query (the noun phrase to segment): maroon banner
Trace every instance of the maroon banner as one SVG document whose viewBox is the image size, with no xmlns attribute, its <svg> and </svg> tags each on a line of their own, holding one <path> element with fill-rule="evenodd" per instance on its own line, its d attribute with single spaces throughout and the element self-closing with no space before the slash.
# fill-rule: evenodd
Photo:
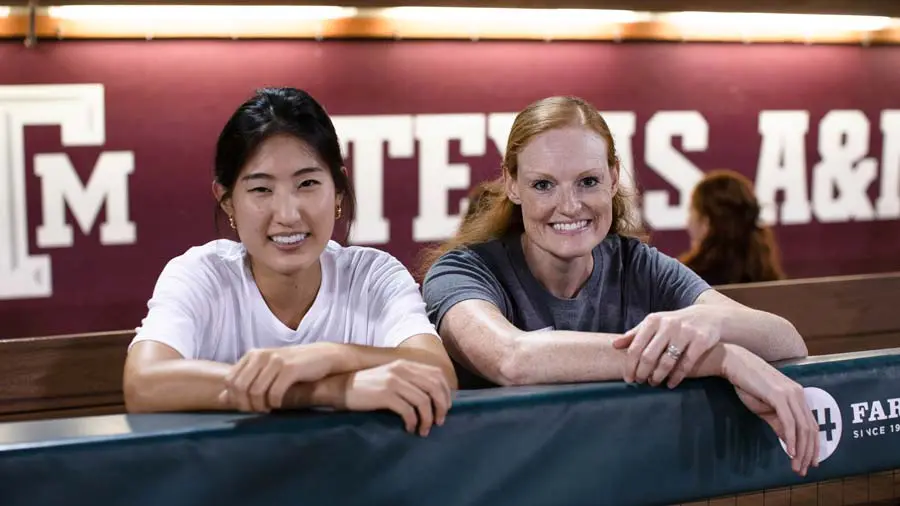
<svg viewBox="0 0 900 506">
<path fill-rule="evenodd" d="M 663 251 L 676 256 L 688 246 L 684 229 L 689 191 L 705 171 L 728 167 L 750 176 L 765 207 L 764 219 L 773 225 L 791 278 L 900 270 L 900 48 L 782 45 L 495 42 L 129 41 L 41 42 L 32 50 L 13 40 L 0 46 L 0 338 L 132 328 L 139 324 L 158 273 L 169 259 L 216 236 L 211 185 L 214 146 L 218 132 L 235 107 L 258 87 L 289 85 L 310 90 L 334 116 L 359 196 L 359 211 L 352 242 L 383 248 L 414 269 L 416 256 L 426 243 L 442 239 L 454 231 L 467 189 L 480 180 L 495 177 L 513 115 L 530 102 L 549 95 L 572 94 L 587 98 L 608 115 L 627 172 L 634 175 L 645 196 L 642 212 L 654 231 L 651 241 Z"/>
</svg>

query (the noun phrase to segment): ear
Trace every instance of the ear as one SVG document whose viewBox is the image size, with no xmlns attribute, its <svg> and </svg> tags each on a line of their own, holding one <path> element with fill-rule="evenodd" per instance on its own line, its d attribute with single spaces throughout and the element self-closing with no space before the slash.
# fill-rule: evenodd
<svg viewBox="0 0 900 506">
<path fill-rule="evenodd" d="M 224 212 L 229 216 L 233 216 L 234 211 L 231 199 L 226 197 L 227 191 L 225 187 L 214 180 L 212 186 L 213 195 Z"/>
<path fill-rule="evenodd" d="M 340 206 L 342 202 L 344 196 L 344 192 L 336 191 L 336 206 Z M 348 184 L 350 180 L 348 172 L 345 166 L 342 166 L 340 170 L 343 175 L 348 182 Z"/>
<path fill-rule="evenodd" d="M 521 205 L 521 198 L 519 194 L 518 184 L 514 177 L 510 173 L 508 169 L 504 167 L 503 170 L 504 186 L 508 197 L 514 204 Z"/>
</svg>

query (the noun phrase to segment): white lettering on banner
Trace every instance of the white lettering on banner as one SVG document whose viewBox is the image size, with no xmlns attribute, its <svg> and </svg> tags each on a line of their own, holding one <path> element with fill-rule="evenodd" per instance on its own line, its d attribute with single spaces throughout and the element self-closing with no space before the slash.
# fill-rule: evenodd
<svg viewBox="0 0 900 506">
<path fill-rule="evenodd" d="M 881 159 L 880 194 L 876 204 L 878 216 L 882 219 L 891 219 L 900 218 L 900 110 L 886 110 L 881 113 L 880 121 L 882 134 L 883 154 Z"/>
<path fill-rule="evenodd" d="M 452 139 L 459 139 L 460 155 L 467 157 L 484 156 L 486 151 L 486 116 L 482 114 L 444 114 L 442 115 L 418 115 L 415 119 L 415 134 L 419 144 L 419 215 L 413 219 L 413 241 L 420 242 L 442 240 L 452 235 L 458 227 L 460 215 L 449 215 L 448 189 L 467 190 L 470 185 L 470 166 L 465 163 L 449 163 L 449 144 Z"/>
<path fill-rule="evenodd" d="M 825 115 L 813 131 L 818 155 L 808 183 L 806 149 L 811 116 L 804 110 L 760 111 L 757 128 L 761 139 L 754 190 L 763 205 L 762 218 L 765 223 L 806 224 L 815 219 L 825 223 L 846 221 L 900 218 L 900 109 L 880 112 L 881 153 L 870 156 L 871 119 L 859 110 L 834 110 Z M 454 233 L 467 206 L 466 198 L 459 199 L 459 214 L 451 214 L 450 191 L 470 189 L 472 180 L 470 164 L 450 159 L 484 157 L 489 143 L 503 156 L 516 112 L 411 115 L 333 116 L 343 155 L 352 164 L 358 211 L 350 237 L 351 244 L 390 244 L 391 224 L 385 215 L 385 198 L 416 198 L 399 188 L 384 188 L 386 159 L 418 159 L 418 214 L 411 221 L 414 242 L 444 240 Z M 62 147 L 102 146 L 105 142 L 103 85 L 0 86 L 0 300 L 50 296 L 53 292 L 50 255 L 30 253 L 26 198 L 25 130 L 28 125 L 60 126 Z M 38 248 L 72 247 L 76 241 L 70 215 L 85 236 L 98 225 L 101 245 L 133 244 L 138 232 L 129 215 L 129 180 L 136 167 L 133 151 L 100 152 L 92 170 L 82 181 L 66 153 L 40 153 L 34 156 L 34 173 L 40 178 L 42 221 L 35 229 Z M 646 191 L 643 209 L 635 208 L 655 230 L 684 229 L 691 191 L 705 172 L 689 160 L 687 153 L 709 150 L 709 125 L 700 111 L 657 111 L 644 126 L 644 163 L 664 180 L 668 188 Z M 635 173 L 642 160 L 634 154 L 634 138 L 641 127 L 633 111 L 609 111 L 603 113 L 613 135 L 621 165 L 620 185 L 629 189 L 636 187 Z M 879 407 L 869 406 L 867 416 L 877 416 Z M 491 174 L 499 175 L 499 167 L 490 167 Z"/>
<path fill-rule="evenodd" d="M 671 145 L 672 137 L 681 136 L 684 151 L 705 151 L 708 147 L 708 124 L 703 116 L 697 111 L 661 111 L 653 115 L 646 125 L 645 158 L 647 165 L 679 192 L 679 204 L 669 205 L 669 192 L 665 190 L 655 190 L 647 191 L 644 197 L 644 211 L 646 220 L 655 230 L 671 230 L 684 228 L 688 215 L 690 196 L 693 189 L 703 176 L 703 172 Z"/>
<path fill-rule="evenodd" d="M 488 135 L 502 158 L 506 150 L 509 135 L 516 116 L 516 113 L 492 113 L 488 115 Z M 497 171 L 499 174 L 499 166 Z"/>
<path fill-rule="evenodd" d="M 60 126 L 62 147 L 100 146 L 105 143 L 104 87 L 98 84 L 74 85 L 40 85 L 0 86 L 0 300 L 43 297 L 52 296 L 52 275 L 49 255 L 30 255 L 28 251 L 28 225 L 26 213 L 25 162 L 25 126 Z M 101 228 L 101 236 L 117 244 L 129 234 L 133 243 L 134 231 L 127 219 L 127 193 L 122 192 L 117 197 L 109 193 L 122 188 L 123 179 L 114 182 L 111 173 L 122 174 L 121 166 L 118 170 L 110 169 L 96 179 L 94 194 L 88 189 L 89 197 L 79 196 L 75 185 L 55 182 L 45 187 L 45 196 L 55 202 L 44 202 L 45 220 L 55 232 L 45 233 L 46 245 L 65 243 L 56 233 L 65 230 L 63 200 L 67 203 L 79 202 L 74 210 L 84 233 L 89 232 L 85 225 L 94 221 L 85 211 L 89 204 L 112 198 L 107 204 L 106 221 Z M 106 163 L 124 161 L 128 166 L 123 178 L 134 168 L 133 154 L 123 161 L 120 154 L 114 154 Z M 47 216 L 48 205 L 53 212 Z M 42 241 L 39 233 L 39 247 Z"/>
<path fill-rule="evenodd" d="M 889 406 L 886 414 L 882 401 L 878 400 L 869 402 L 865 401 L 851 404 L 851 408 L 853 411 L 853 424 L 858 424 L 866 422 L 885 421 L 883 420 L 900 418 L 900 398 L 891 398 L 884 401 Z"/>
<path fill-rule="evenodd" d="M 620 178 L 619 182 L 620 192 L 626 192 L 634 197 L 631 209 L 632 214 L 630 217 L 633 222 L 640 223 L 642 212 L 640 202 L 637 198 L 636 179 L 634 175 L 633 138 L 636 131 L 636 114 L 632 112 L 601 112 L 608 125 L 612 134 L 620 164 Z"/>
<path fill-rule="evenodd" d="M 384 215 L 384 144 L 387 143 L 388 155 L 393 158 L 408 158 L 414 156 L 413 117 L 409 115 L 387 115 L 383 116 L 334 116 L 333 122 L 337 131 L 345 158 L 349 155 L 352 159 L 353 186 L 356 190 L 357 206 L 356 218 L 350 233 L 349 241 L 358 244 L 387 244 L 390 237 L 389 222 Z M 348 144 L 352 144 L 352 152 L 348 153 Z"/>
<path fill-rule="evenodd" d="M 128 178 L 134 169 L 134 156 L 132 152 L 102 152 L 87 183 L 83 188 L 79 177 L 66 154 L 40 154 L 35 156 L 35 173 L 41 178 L 43 223 L 37 230 L 37 245 L 42 248 L 59 247 L 71 247 L 74 243 L 72 226 L 65 223 L 67 205 L 71 211 L 84 235 L 89 234 L 105 201 L 106 221 L 100 226 L 100 242 L 105 245 L 130 244 L 136 242 L 136 226 L 129 218 L 128 201 Z"/>
<path fill-rule="evenodd" d="M 827 113 L 819 124 L 818 147 L 821 160 L 813 167 L 813 207 L 817 220 L 823 223 L 856 220 L 870 220 L 874 218 L 874 212 L 866 193 L 877 174 L 877 161 L 871 158 L 862 158 L 869 152 L 869 122 L 863 112 L 854 110 L 835 110 Z"/>
<path fill-rule="evenodd" d="M 448 190 L 470 188 L 470 165 L 463 163 L 449 163 L 451 140 L 460 139 L 462 156 L 485 156 L 485 134 L 502 156 L 516 113 L 446 114 L 411 116 L 354 116 L 334 117 L 345 149 L 351 143 L 356 187 L 367 189 L 358 193 L 360 211 L 350 242 L 385 245 L 391 239 L 383 207 L 384 145 L 387 140 L 391 157 L 414 157 L 414 142 L 419 141 L 419 214 L 413 221 L 413 237 L 416 242 L 447 239 L 457 228 L 460 215 L 449 215 Z M 809 127 L 809 112 L 799 111 L 761 111 L 757 122 L 761 140 L 755 187 L 763 207 L 761 218 L 767 224 L 810 224 L 814 214 L 822 222 L 872 219 L 876 212 L 864 193 L 877 176 L 877 160 L 867 157 L 868 121 L 860 111 L 834 111 L 825 116 L 817 129 L 820 160 L 814 167 L 812 185 L 807 182 L 805 142 Z M 691 192 L 704 173 L 673 146 L 672 139 L 679 136 L 684 152 L 708 150 L 709 126 L 699 111 L 664 111 L 654 114 L 646 124 L 645 159 L 647 166 L 661 176 L 677 193 L 678 204 L 670 203 L 671 189 L 646 191 L 643 211 L 635 206 L 635 213 L 643 213 L 648 223 L 657 230 L 684 229 Z M 878 217 L 888 218 L 900 216 L 900 116 L 900 111 L 883 111 L 881 123 L 885 141 L 881 194 L 877 205 Z M 627 111 L 603 112 L 613 134 L 622 166 L 622 185 L 635 186 L 633 140 L 637 127 L 635 113 Z M 459 199 L 460 214 L 467 209 L 467 198 Z M 782 194 L 780 209 L 775 196 Z"/>
<path fill-rule="evenodd" d="M 620 164 L 620 185 L 630 189 L 635 188 L 634 163 L 632 145 L 633 139 L 636 129 L 636 114 L 632 112 L 601 112 L 612 134 Z"/>
<path fill-rule="evenodd" d="M 809 113 L 805 111 L 763 111 L 759 113 L 758 130 L 762 138 L 755 182 L 755 191 L 762 208 L 760 220 L 768 224 L 773 224 L 779 221 L 783 224 L 803 224 L 811 222 L 812 216 L 808 195 L 806 173 L 805 137 L 809 127 Z M 777 206 L 775 196 L 779 190 L 783 192 L 784 196 L 779 219 L 776 212 Z"/>
<path fill-rule="evenodd" d="M 493 179 L 500 176 L 503 161 L 502 159 L 505 153 L 509 135 L 517 113 L 493 113 L 488 115 L 487 120 L 487 130 L 488 136 L 494 145 L 501 158 L 499 166 L 495 168 L 494 175 L 490 176 L 488 180 Z M 465 214 L 469 205 L 468 198 L 464 198 L 461 202 L 460 215 Z"/>
</svg>

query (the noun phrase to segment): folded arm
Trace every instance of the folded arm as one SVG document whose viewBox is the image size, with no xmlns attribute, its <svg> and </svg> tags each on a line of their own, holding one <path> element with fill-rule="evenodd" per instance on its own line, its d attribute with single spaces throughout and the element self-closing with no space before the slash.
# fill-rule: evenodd
<svg viewBox="0 0 900 506">
<path fill-rule="evenodd" d="M 225 386 L 225 378 L 231 369 L 229 365 L 212 361 L 196 360 L 187 360 L 176 350 L 162 343 L 148 340 L 135 343 L 128 354 L 125 365 L 123 381 L 124 398 L 127 411 L 133 412 L 187 411 L 227 410 L 232 408 L 220 400 L 219 396 Z"/>
<path fill-rule="evenodd" d="M 125 367 L 123 385 L 126 407 L 131 412 L 230 410 L 236 408 L 233 401 L 223 394 L 235 369 L 232 365 L 210 361 L 186 359 L 174 349 L 159 342 L 147 340 L 136 343 L 129 352 Z M 341 375 L 344 382 L 350 373 L 379 366 L 398 360 L 406 360 L 438 367 L 452 390 L 457 389 L 457 379 L 451 363 L 438 339 L 431 335 L 423 334 L 412 336 L 395 348 L 383 348 L 349 344 L 323 343 L 257 351 L 263 353 L 283 355 L 294 353 L 301 358 L 301 375 L 315 367 L 317 378 L 311 381 L 289 382 L 284 388 L 291 391 L 284 396 L 291 408 L 318 405 L 333 405 L 336 399 L 334 386 L 341 384 Z M 266 392 L 259 392 L 259 396 L 265 397 Z"/>
<path fill-rule="evenodd" d="M 740 346 L 769 362 L 793 358 L 802 358 L 808 355 L 807 346 L 795 327 L 787 319 L 771 313 L 750 308 L 731 299 L 711 288 L 700 295 L 694 305 L 686 310 L 698 312 L 705 318 L 717 318 L 722 322 L 721 341 Z"/>
<path fill-rule="evenodd" d="M 625 351 L 615 348 L 612 343 L 622 335 L 566 331 L 524 332 L 512 325 L 492 303 L 473 299 L 455 304 L 443 317 L 440 330 L 450 354 L 466 367 L 493 382 L 502 385 L 515 385 L 621 380 L 627 357 Z M 693 377 L 721 375 L 723 347 L 716 347 L 703 357 L 689 374 Z"/>
<path fill-rule="evenodd" d="M 439 367 L 442 371 L 448 384 L 453 389 L 457 389 L 457 380 L 452 364 L 441 343 L 435 336 L 427 334 L 418 334 L 407 339 L 397 347 L 377 347 L 349 344 L 332 344 L 334 351 L 332 360 L 333 365 L 328 375 L 348 373 L 380 366 L 398 360 L 403 359 Z"/>
<path fill-rule="evenodd" d="M 384 348 L 347 344 L 326 344 L 331 350 L 331 366 L 325 378 L 314 381 L 294 383 L 286 393 L 282 407 L 287 408 L 320 407 L 331 407 L 339 409 L 346 409 L 346 393 L 349 383 L 356 372 L 371 369 L 400 360 L 405 360 L 438 367 L 441 371 L 451 390 L 457 390 L 457 378 L 451 362 L 444 351 L 435 347 L 442 347 L 431 335 L 417 335 L 408 339 L 396 348 Z"/>
</svg>

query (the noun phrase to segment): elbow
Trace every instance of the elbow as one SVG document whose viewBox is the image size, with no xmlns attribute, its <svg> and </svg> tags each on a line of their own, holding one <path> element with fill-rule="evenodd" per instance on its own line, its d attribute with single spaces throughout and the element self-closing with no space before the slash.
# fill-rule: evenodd
<svg viewBox="0 0 900 506">
<path fill-rule="evenodd" d="M 152 404 L 152 396 L 148 394 L 150 390 L 149 380 L 146 374 L 134 371 L 127 371 L 123 379 L 123 397 L 126 412 L 132 414 L 153 412 Z"/>
<path fill-rule="evenodd" d="M 489 379 L 501 386 L 515 386 L 528 385 L 533 383 L 532 379 L 527 373 L 528 369 L 525 365 L 525 352 L 518 339 L 512 338 L 508 346 L 506 346 L 496 369 L 495 377 Z"/>
<path fill-rule="evenodd" d="M 804 358 L 808 357 L 809 351 L 806 342 L 793 324 L 785 318 L 778 316 L 784 331 L 779 333 L 784 337 L 786 344 L 784 357 L 779 357 L 779 359 L 791 359 Z"/>
<path fill-rule="evenodd" d="M 796 358 L 806 358 L 810 354 L 806 343 L 802 336 L 793 324 L 786 319 L 785 322 L 788 328 L 789 335 L 791 335 L 795 344 L 794 351 Z"/>
<path fill-rule="evenodd" d="M 495 383 L 500 386 L 514 386 L 526 384 L 517 369 L 514 360 L 503 359 L 494 378 L 489 378 Z"/>
</svg>

